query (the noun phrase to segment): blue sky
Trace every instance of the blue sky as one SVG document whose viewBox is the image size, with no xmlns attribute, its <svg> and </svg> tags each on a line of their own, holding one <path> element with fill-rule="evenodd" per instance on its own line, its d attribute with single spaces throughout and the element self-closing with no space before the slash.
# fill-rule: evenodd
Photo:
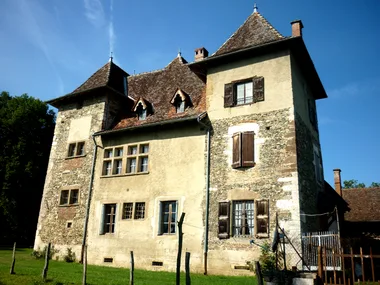
<svg viewBox="0 0 380 285">
<path fill-rule="evenodd" d="M 212 54 L 238 28 L 253 11 L 254 1 L 244 0 L 190 0 L 148 0 L 142 1 L 116 0 L 1 0 L 0 5 L 1 14 L 0 21 L 0 90 L 9 91 L 13 96 L 27 93 L 44 101 L 71 92 L 107 61 L 113 49 L 115 62 L 130 74 L 159 69 L 165 66 L 176 56 L 179 48 L 187 61 L 192 61 L 194 48 L 205 46 Z M 356 179 L 368 184 L 375 180 L 380 182 L 379 171 L 380 153 L 379 149 L 380 133 L 380 56 L 380 0 L 357 1 L 349 0 L 322 1 L 312 0 L 257 0 L 259 12 L 286 37 L 291 34 L 290 21 L 301 18 L 304 24 L 304 39 L 329 98 L 317 102 L 324 164 L 325 178 L 328 182 L 333 183 L 332 168 L 342 168 L 342 179 Z"/>
</svg>

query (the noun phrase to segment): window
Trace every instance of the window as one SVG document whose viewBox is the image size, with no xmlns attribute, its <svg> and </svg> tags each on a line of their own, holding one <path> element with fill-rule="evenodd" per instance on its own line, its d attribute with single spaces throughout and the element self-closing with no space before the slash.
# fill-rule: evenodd
<svg viewBox="0 0 380 285">
<path fill-rule="evenodd" d="M 77 189 L 73 189 L 69 190 L 62 190 L 61 192 L 60 201 L 59 205 L 74 205 L 78 204 L 79 196 L 79 190 Z"/>
<path fill-rule="evenodd" d="M 164 201 L 160 203 L 160 214 L 159 229 L 159 233 L 160 235 L 165 234 L 175 234 L 176 232 L 177 210 L 177 201 Z"/>
<path fill-rule="evenodd" d="M 134 145 L 128 146 L 127 161 L 127 173 L 146 172 L 148 172 L 148 161 L 149 145 L 147 144 L 142 144 L 138 145 Z"/>
<path fill-rule="evenodd" d="M 125 77 L 124 75 L 123 80 L 124 93 L 127 97 L 128 95 L 128 81 L 126 75 Z"/>
<path fill-rule="evenodd" d="M 318 124 L 316 108 L 316 104 L 314 99 L 308 99 L 308 105 L 309 117 L 311 125 L 313 126 L 316 131 L 318 131 Z"/>
<path fill-rule="evenodd" d="M 313 163 L 315 168 L 315 175 L 316 179 L 319 184 L 322 184 L 323 180 L 323 170 L 321 157 L 319 149 L 314 144 L 313 147 L 314 159 Z"/>
<path fill-rule="evenodd" d="M 237 237 L 250 237 L 254 236 L 259 237 L 269 237 L 269 200 L 242 200 L 240 201 L 232 201 L 232 218 L 230 218 L 230 210 L 231 204 L 229 201 L 219 202 L 218 234 L 219 239 L 226 239 L 230 237 L 230 227 L 232 230 L 232 236 Z"/>
<path fill-rule="evenodd" d="M 136 202 L 135 209 L 135 214 L 134 218 L 137 219 L 144 219 L 145 217 L 145 202 L 138 202 L 137 204 Z"/>
<path fill-rule="evenodd" d="M 103 207 L 103 211 L 101 229 L 100 234 L 110 233 L 114 233 L 115 229 L 115 224 L 116 208 L 116 204 L 104 204 Z"/>
<path fill-rule="evenodd" d="M 132 219 L 132 217 L 135 219 L 144 219 L 145 217 L 145 202 L 136 202 L 135 205 L 135 211 L 133 216 L 133 203 L 129 202 L 130 203 L 124 203 L 123 206 L 123 210 L 122 219 Z"/>
<path fill-rule="evenodd" d="M 264 101 L 264 77 L 254 77 L 250 79 L 241 80 L 225 84 L 224 101 L 224 107 L 232 107 L 237 105 L 241 105 L 254 103 Z"/>
<path fill-rule="evenodd" d="M 234 201 L 233 204 L 233 215 L 234 215 L 232 228 L 233 226 L 233 236 L 251 236 L 253 235 L 254 223 L 254 204 L 253 200 L 248 200 L 250 201 Z"/>
<path fill-rule="evenodd" d="M 133 209 L 133 203 L 124 203 L 123 208 L 123 212 L 122 219 L 132 219 Z"/>
<path fill-rule="evenodd" d="M 254 153 L 254 132 L 241 132 L 233 134 L 232 139 L 232 168 L 252 167 L 255 166 Z"/>
<path fill-rule="evenodd" d="M 114 148 L 107 148 L 104 150 L 103 171 L 103 175 L 115 175 L 122 174 L 123 158 L 123 147 L 116 147 Z"/>
<path fill-rule="evenodd" d="M 67 157 L 74 157 L 81 156 L 85 155 L 85 148 L 84 150 L 85 143 L 83 142 L 78 142 L 74 143 L 70 143 L 69 146 L 68 150 Z"/>
<path fill-rule="evenodd" d="M 145 120 L 147 115 L 147 109 L 143 107 L 144 106 L 140 103 L 139 103 L 136 109 L 136 110 L 138 117 L 139 120 Z"/>
<path fill-rule="evenodd" d="M 185 101 L 183 101 L 177 100 L 176 103 L 176 111 L 177 113 L 181 113 L 185 111 Z"/>
<path fill-rule="evenodd" d="M 237 97 L 236 101 L 236 105 L 239 105 L 251 103 L 253 102 L 253 83 L 251 82 L 248 82 L 244 83 L 236 84 L 236 93 Z"/>
</svg>

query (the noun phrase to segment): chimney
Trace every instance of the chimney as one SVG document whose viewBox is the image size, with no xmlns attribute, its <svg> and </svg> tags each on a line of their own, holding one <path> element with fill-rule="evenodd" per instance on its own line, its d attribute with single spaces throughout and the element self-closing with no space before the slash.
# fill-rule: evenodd
<svg viewBox="0 0 380 285">
<path fill-rule="evenodd" d="M 302 37 L 302 28 L 304 27 L 301 20 L 295 20 L 291 22 L 292 28 L 292 37 Z"/>
<path fill-rule="evenodd" d="M 334 172 L 334 179 L 335 191 L 341 196 L 342 196 L 342 192 L 341 177 L 341 170 L 339 169 L 335 169 L 333 170 Z"/>
<path fill-rule="evenodd" d="M 207 57 L 208 57 L 208 51 L 203 47 L 195 49 L 195 62 L 201 61 L 202 60 Z"/>
</svg>

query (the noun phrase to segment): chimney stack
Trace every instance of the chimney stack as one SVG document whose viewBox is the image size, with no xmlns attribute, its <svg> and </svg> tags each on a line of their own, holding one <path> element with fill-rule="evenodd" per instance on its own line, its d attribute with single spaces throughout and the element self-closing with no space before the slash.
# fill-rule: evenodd
<svg viewBox="0 0 380 285">
<path fill-rule="evenodd" d="M 301 20 L 296 20 L 291 22 L 292 28 L 292 37 L 302 37 L 302 30 L 304 26 L 303 25 Z"/>
<path fill-rule="evenodd" d="M 341 177 L 341 170 L 339 169 L 335 169 L 333 170 L 334 172 L 334 179 L 335 191 L 341 196 L 342 196 L 342 192 Z"/>
<path fill-rule="evenodd" d="M 195 49 L 195 62 L 201 61 L 202 60 L 207 57 L 208 57 L 208 51 L 203 47 Z"/>
</svg>

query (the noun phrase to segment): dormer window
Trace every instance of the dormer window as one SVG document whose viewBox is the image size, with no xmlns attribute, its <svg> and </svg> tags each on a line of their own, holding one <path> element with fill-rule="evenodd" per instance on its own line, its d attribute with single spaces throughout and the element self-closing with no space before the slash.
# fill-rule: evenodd
<svg viewBox="0 0 380 285">
<path fill-rule="evenodd" d="M 138 116 L 139 121 L 140 120 L 144 120 L 146 119 L 147 111 L 145 107 L 145 110 L 142 104 L 143 103 L 139 103 L 136 109 L 136 112 Z"/>
<path fill-rule="evenodd" d="M 180 113 L 184 112 L 187 107 L 191 106 L 191 101 L 189 95 L 188 95 L 180 89 L 179 88 L 171 100 L 171 104 L 173 104 L 174 105 L 176 109 L 176 113 Z"/>
<path fill-rule="evenodd" d="M 125 77 L 124 75 L 123 80 L 124 94 L 128 96 L 128 83 L 126 75 Z"/>
</svg>

